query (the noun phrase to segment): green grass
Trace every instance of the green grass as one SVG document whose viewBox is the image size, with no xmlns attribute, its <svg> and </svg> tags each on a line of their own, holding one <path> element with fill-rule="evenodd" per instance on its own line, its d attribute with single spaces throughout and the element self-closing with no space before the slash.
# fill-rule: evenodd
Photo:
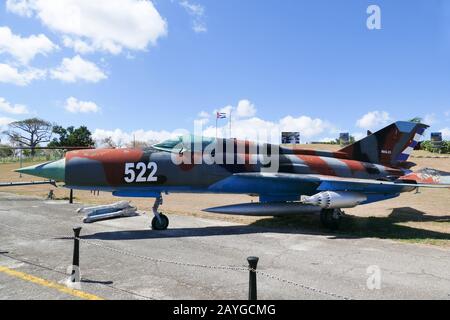
<svg viewBox="0 0 450 320">
<path fill-rule="evenodd" d="M 49 161 L 58 160 L 62 157 L 54 156 L 39 156 L 35 157 L 25 157 L 22 159 L 22 163 L 26 164 L 30 163 L 39 162 L 44 162 Z M 0 158 L 0 164 L 16 163 L 20 163 L 20 158 L 16 157 L 2 157 L 4 158 Z"/>
</svg>

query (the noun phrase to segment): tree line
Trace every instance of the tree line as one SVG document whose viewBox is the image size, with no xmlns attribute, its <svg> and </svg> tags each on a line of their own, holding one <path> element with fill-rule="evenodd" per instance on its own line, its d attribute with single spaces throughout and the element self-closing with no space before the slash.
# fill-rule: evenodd
<svg viewBox="0 0 450 320">
<path fill-rule="evenodd" d="M 8 125 L 8 129 L 1 133 L 8 138 L 10 144 L 0 143 L 0 157 L 6 157 L 11 156 L 15 153 L 11 147 L 25 147 L 29 149 L 29 155 L 34 156 L 38 147 L 46 144 L 47 147 L 61 148 L 68 147 L 95 147 L 96 145 L 91 132 L 86 126 L 81 126 L 77 128 L 70 126 L 66 128 L 37 117 L 13 122 Z M 99 142 L 103 146 L 110 148 L 130 147 L 143 148 L 150 146 L 152 142 L 138 141 L 133 141 L 132 143 L 124 144 L 120 142 L 114 142 L 112 137 L 107 137 Z M 429 141 L 425 141 L 421 143 L 421 149 L 433 152 L 450 153 L 450 141 L 444 141 L 438 150 L 434 144 Z M 330 143 L 340 143 L 339 139 Z M 354 137 L 351 137 L 350 143 L 354 142 Z M 415 121 L 416 119 L 410 120 Z"/>
<path fill-rule="evenodd" d="M 54 148 L 75 147 L 96 147 L 96 143 L 93 138 L 90 130 L 85 126 L 80 126 L 76 128 L 75 126 L 64 127 L 46 120 L 35 117 L 33 118 L 12 122 L 8 125 L 8 129 L 0 133 L 8 138 L 8 143 L 0 143 L 0 157 L 8 157 L 14 154 L 12 147 L 23 147 L 30 150 L 26 152 L 31 156 L 34 156 L 38 147 L 45 146 Z M 108 148 L 132 147 L 143 148 L 150 146 L 151 142 L 137 141 L 126 144 L 114 142 L 112 137 L 107 137 L 98 143 L 101 145 Z"/>
</svg>

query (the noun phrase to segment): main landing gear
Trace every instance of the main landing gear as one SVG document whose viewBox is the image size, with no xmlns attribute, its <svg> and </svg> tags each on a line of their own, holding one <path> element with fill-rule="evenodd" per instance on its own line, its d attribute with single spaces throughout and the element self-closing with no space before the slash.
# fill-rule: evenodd
<svg viewBox="0 0 450 320">
<path fill-rule="evenodd" d="M 152 208 L 152 209 L 154 216 L 152 220 L 152 224 L 151 225 L 153 230 L 164 230 L 168 229 L 169 221 L 168 217 L 158 211 L 158 207 L 163 203 L 162 197 L 160 196 L 155 199 L 155 202 Z"/>
<path fill-rule="evenodd" d="M 320 213 L 320 219 L 323 226 L 333 231 L 339 229 L 340 224 L 344 213 L 341 209 L 322 209 Z"/>
</svg>

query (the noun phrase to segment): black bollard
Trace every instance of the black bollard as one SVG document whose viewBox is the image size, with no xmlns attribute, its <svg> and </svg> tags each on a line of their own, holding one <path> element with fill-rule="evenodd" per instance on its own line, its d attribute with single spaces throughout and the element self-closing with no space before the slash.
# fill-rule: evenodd
<svg viewBox="0 0 450 320">
<path fill-rule="evenodd" d="M 73 204 L 73 189 L 70 189 L 69 202 L 71 204 Z"/>
<path fill-rule="evenodd" d="M 73 228 L 74 234 L 74 244 L 73 259 L 72 268 L 71 281 L 74 282 L 80 282 L 79 263 L 79 238 L 82 227 L 77 227 Z"/>
<path fill-rule="evenodd" d="M 253 257 L 248 257 L 247 259 L 249 266 L 249 300 L 257 300 L 257 279 L 256 270 L 259 258 L 255 257 L 251 256 Z"/>
</svg>

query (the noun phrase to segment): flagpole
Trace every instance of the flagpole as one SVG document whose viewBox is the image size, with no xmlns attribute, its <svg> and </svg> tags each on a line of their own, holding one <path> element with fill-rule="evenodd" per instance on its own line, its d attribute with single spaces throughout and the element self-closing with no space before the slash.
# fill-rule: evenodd
<svg viewBox="0 0 450 320">
<path fill-rule="evenodd" d="M 217 140 L 217 126 L 218 120 L 218 116 L 216 113 L 216 142 Z"/>
<path fill-rule="evenodd" d="M 232 116 L 231 118 L 232 114 L 232 110 L 230 108 L 230 113 L 229 118 L 230 116 L 229 121 L 229 132 L 230 138 L 229 136 L 230 140 L 232 136 L 231 133 L 232 133 L 231 128 L 232 128 L 231 125 L 232 118 L 231 120 Z"/>
</svg>

